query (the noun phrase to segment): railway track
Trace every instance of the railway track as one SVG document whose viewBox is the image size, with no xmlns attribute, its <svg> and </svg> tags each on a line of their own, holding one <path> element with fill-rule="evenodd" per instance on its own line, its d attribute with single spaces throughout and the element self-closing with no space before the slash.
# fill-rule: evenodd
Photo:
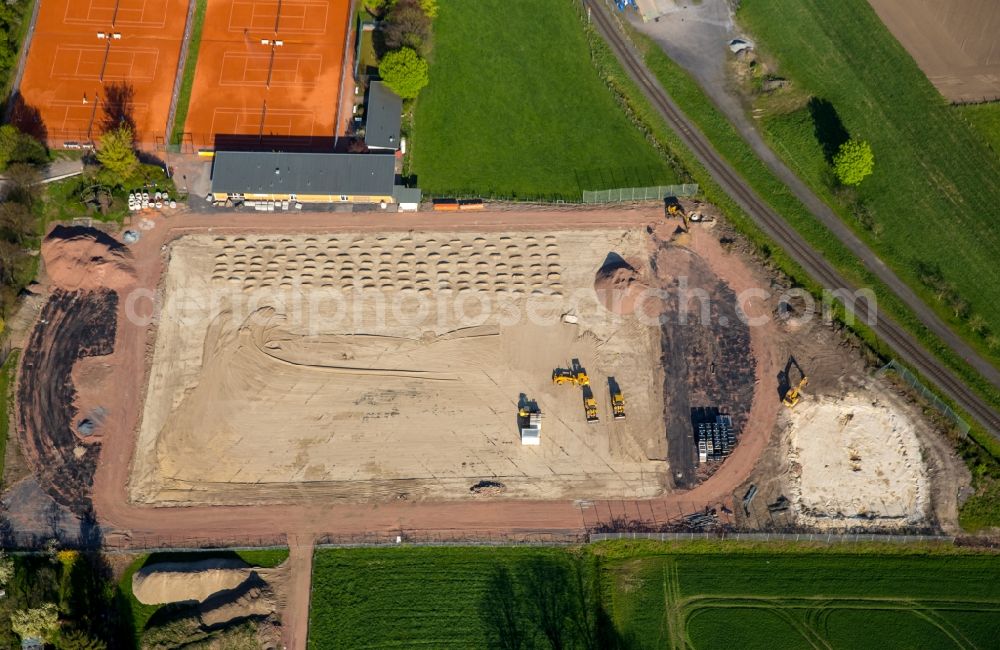
<svg viewBox="0 0 1000 650">
<path fill-rule="evenodd" d="M 846 290 L 853 295 L 856 288 L 845 280 L 822 256 L 798 235 L 787 223 L 753 192 L 749 186 L 719 155 L 705 137 L 676 106 L 615 24 L 604 3 L 593 0 L 584 0 L 592 21 L 628 73 L 685 144 L 692 150 L 720 186 L 752 217 L 768 236 L 784 248 L 801 267 L 828 291 Z M 845 306 L 866 323 L 871 323 L 876 334 L 892 347 L 900 358 L 930 380 L 944 393 L 976 419 L 992 435 L 1000 441 L 1000 415 L 892 319 L 878 316 L 865 300 L 858 300 Z"/>
</svg>

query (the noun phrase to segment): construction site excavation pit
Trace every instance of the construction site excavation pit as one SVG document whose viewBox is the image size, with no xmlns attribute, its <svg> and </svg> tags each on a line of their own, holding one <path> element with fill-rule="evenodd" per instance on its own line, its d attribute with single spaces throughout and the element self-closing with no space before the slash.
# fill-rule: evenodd
<svg viewBox="0 0 1000 650">
<path fill-rule="evenodd" d="M 129 486 L 131 501 L 163 505 L 280 503 L 318 497 L 356 501 L 482 498 L 469 488 L 483 480 L 502 484 L 500 498 L 526 499 L 652 497 L 670 489 L 660 323 L 655 299 L 637 308 L 635 287 L 627 288 L 628 309 L 615 309 L 615 301 L 594 291 L 609 257 L 634 263 L 640 276 L 650 257 L 650 236 L 644 229 L 541 232 L 427 232 L 260 235 L 185 235 L 171 242 L 161 285 L 153 355 Z M 583 389 L 552 384 L 552 371 L 575 360 L 588 371 L 600 421 L 586 422 Z M 520 444 L 518 408 L 531 400 L 542 410 L 541 445 Z M 609 378 L 625 393 L 627 419 L 612 419 Z"/>
</svg>

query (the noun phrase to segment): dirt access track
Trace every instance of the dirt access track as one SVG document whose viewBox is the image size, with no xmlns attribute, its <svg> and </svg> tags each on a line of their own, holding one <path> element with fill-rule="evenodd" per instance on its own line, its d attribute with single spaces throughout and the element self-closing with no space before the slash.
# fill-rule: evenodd
<svg viewBox="0 0 1000 650">
<path fill-rule="evenodd" d="M 997 36 L 1000 31 L 1000 4 L 993 0 L 869 0 L 870 4 L 888 28 L 910 54 L 941 94 L 951 102 L 978 102 L 1000 98 L 1000 41 Z"/>
<path fill-rule="evenodd" d="M 184 30 L 188 3 L 184 0 L 44 0 L 41 5 L 20 89 L 25 105 L 21 110 L 39 111 L 32 133 L 47 138 L 50 147 L 61 148 L 67 141 L 88 142 L 99 137 L 106 121 L 117 122 L 122 113 L 128 113 L 135 125 L 138 142 L 149 145 L 164 137 Z M 29 117 L 15 115 L 15 121 L 27 121 Z"/>
<path fill-rule="evenodd" d="M 289 138 L 305 146 L 330 141 L 336 133 L 336 118 L 343 74 L 351 3 L 347 0 L 214 0 L 208 4 L 184 138 L 186 145 L 199 148 L 215 146 L 216 137 L 225 137 L 227 145 L 257 142 L 259 138 Z"/>
<path fill-rule="evenodd" d="M 311 495 L 305 480 L 295 489 L 285 480 L 286 492 L 280 496 L 281 504 L 270 505 L 266 490 L 240 505 L 170 507 L 137 503 L 129 498 L 130 477 L 142 477 L 141 466 L 157 456 L 143 457 L 151 452 L 149 445 L 137 450 L 137 440 L 145 446 L 144 433 L 137 434 L 143 424 L 142 410 L 154 407 L 154 400 L 145 401 L 148 383 L 158 370 L 148 374 L 151 363 L 155 369 L 156 352 L 151 353 L 159 344 L 157 337 L 163 334 L 164 323 L 154 328 L 144 316 L 149 316 L 158 289 L 169 288 L 171 273 L 163 274 L 166 264 L 182 263 L 193 264 L 192 270 L 200 274 L 199 264 L 206 264 L 204 284 L 220 281 L 229 285 L 237 250 L 224 251 L 227 246 L 238 247 L 237 239 L 244 239 L 247 246 L 253 239 L 289 237 L 288 233 L 297 233 L 296 237 L 338 237 L 340 232 L 353 237 L 384 237 L 393 249 L 398 239 L 422 236 L 442 237 L 447 232 L 463 246 L 474 245 L 477 236 L 487 244 L 511 232 L 522 233 L 523 240 L 519 243 L 527 247 L 530 238 L 543 245 L 547 236 L 559 245 L 565 243 L 575 258 L 561 259 L 562 269 L 559 283 L 564 291 L 574 283 L 580 283 L 602 263 L 601 256 L 607 253 L 609 231 L 616 233 L 614 244 L 627 252 L 641 241 L 640 233 L 649 235 L 647 241 L 656 242 L 658 236 L 669 237 L 676 225 L 664 223 L 661 208 L 629 210 L 586 210 L 543 212 L 501 212 L 449 216 L 445 221 L 438 215 L 378 215 L 369 213 L 354 215 L 303 214 L 286 217 L 276 227 L 272 217 L 251 214 L 211 215 L 182 214 L 166 218 L 160 216 L 142 221 L 143 237 L 130 251 L 135 277 L 127 287 L 118 286 L 119 310 L 114 353 L 105 357 L 87 359 L 88 369 L 97 362 L 102 367 L 99 373 L 73 371 L 71 379 L 80 383 L 75 406 L 78 413 L 90 413 L 98 409 L 105 414 L 100 427 L 101 447 L 92 494 L 97 516 L 107 530 L 118 530 L 134 536 L 144 535 L 169 539 L 174 543 L 191 538 L 235 539 L 253 536 L 271 536 L 281 533 L 299 536 L 333 534 L 388 533 L 401 530 L 434 531 L 465 531 L 472 533 L 534 531 L 576 531 L 617 521 L 643 521 L 662 524 L 703 507 L 730 501 L 733 489 L 746 479 L 773 431 L 780 402 L 772 398 L 778 391 L 777 376 L 780 365 L 772 340 L 774 333 L 769 325 L 750 328 L 749 347 L 756 362 L 756 384 L 740 443 L 733 454 L 712 477 L 690 490 L 670 490 L 660 484 L 659 495 L 652 498 L 634 498 L 649 495 L 628 485 L 627 489 L 617 488 L 616 498 L 608 498 L 608 492 L 593 485 L 585 486 L 580 494 L 595 493 L 597 499 L 575 498 L 563 491 L 505 494 L 499 498 L 476 496 L 469 493 L 464 477 L 456 485 L 459 493 L 446 500 L 436 485 L 429 486 L 429 494 L 406 499 L 383 493 L 360 502 L 347 498 L 319 494 Z M 595 460 L 613 458 L 615 443 L 628 452 L 617 461 L 633 453 L 631 462 L 648 465 L 661 450 L 642 449 L 644 436 L 651 440 L 663 435 L 663 418 L 654 432 L 634 431 L 618 443 L 604 441 L 604 446 L 594 445 L 594 439 L 607 434 L 589 433 L 582 417 L 579 388 L 546 386 L 549 358 L 525 361 L 547 366 L 541 378 L 524 379 L 529 388 L 546 395 L 538 398 L 544 409 L 548 408 L 553 414 L 552 421 L 563 417 L 567 423 L 564 431 L 553 421 L 549 444 L 563 436 L 569 445 L 574 438 L 595 448 L 585 452 Z M 684 246 L 670 244 L 665 247 L 680 257 L 703 260 L 735 294 L 767 286 L 765 279 L 747 266 L 737 254 L 725 253 L 714 235 L 697 227 Z M 326 355 L 309 354 L 309 349 L 316 341 L 288 336 L 290 332 L 308 332 L 308 328 L 280 328 L 263 329 L 274 335 L 268 345 L 251 345 L 253 354 L 265 354 L 271 358 L 295 354 L 307 357 L 312 365 Z M 504 436 L 516 440 L 514 402 L 507 393 L 516 388 L 512 385 L 503 388 L 505 402 L 501 404 L 474 405 L 473 413 L 486 413 L 491 407 L 502 413 L 491 427 L 499 427 L 504 422 Z M 221 348 L 211 345 L 212 337 L 206 334 L 200 341 L 196 335 L 190 337 L 187 351 L 168 361 L 164 368 L 174 364 L 182 377 L 186 357 Z M 754 293 L 739 305 L 750 317 L 770 314 L 769 304 Z M 213 252 L 205 262 L 193 262 L 199 255 L 171 257 L 178 248 L 187 247 L 212 249 L 220 244 L 223 252 Z M 378 436 L 387 433 L 376 425 L 359 427 L 362 443 L 374 448 Z M 611 370 L 598 353 L 589 359 L 581 353 L 584 363 L 591 363 L 601 381 Z M 235 395 L 253 389 L 272 390 L 268 385 L 240 386 L 240 377 L 233 377 L 225 385 Z M 635 402 L 636 428 L 643 422 L 643 399 L 638 393 L 645 386 L 640 383 L 631 400 Z M 256 428 L 266 435 L 247 445 L 266 443 L 266 438 L 276 424 L 265 421 Z M 656 396 L 653 387 L 646 413 L 652 423 L 655 419 Z M 261 448 L 263 453 L 289 454 L 279 442 Z M 466 372 L 471 365 L 459 355 L 463 368 L 442 368 L 436 372 Z M 164 484 L 175 504 L 180 505 L 178 486 Z M 236 462 L 248 462 L 249 471 L 258 460 L 253 453 L 247 453 Z M 319 469 L 330 472 L 343 471 L 334 460 Z M 201 482 L 205 484 L 205 474 L 213 465 L 200 460 Z M 585 271 L 567 271 L 577 256 Z M 100 376 L 100 391 L 87 383 L 90 376 Z M 393 453 L 392 444 L 385 443 L 380 451 L 389 459 Z M 370 466 L 360 466 L 352 468 L 361 474 L 378 471 Z M 182 444 L 174 449 L 191 459 L 195 458 Z M 557 283 L 548 275 L 556 271 L 545 271 L 542 282 Z M 218 405 L 234 415 L 234 403 Z M 234 280 L 231 285 L 242 294 L 244 278 L 238 284 Z M 608 418 L 607 404 L 602 404 L 601 413 L 604 420 Z M 423 449 L 420 454 L 431 459 L 434 450 Z M 322 286 L 322 269 L 312 274 Z M 698 394 L 690 397 L 692 405 L 701 405 Z M 189 501 L 198 502 L 203 496 L 191 493 Z M 602 400 L 603 386 L 595 385 L 595 391 Z M 263 418 L 276 418 L 258 409 L 257 414 Z M 469 431 L 470 438 L 489 436 Z M 67 381 L 67 377 L 52 377 L 49 381 Z M 426 357 L 436 357 L 417 351 L 409 353 Z M 255 469 L 258 473 L 254 481 L 268 478 Z M 593 247 L 581 246 L 584 241 L 594 241 Z M 220 501 L 232 503 L 231 493 Z M 341 443 L 340 450 L 350 449 L 350 444 Z M 249 272 L 251 255 L 244 259 Z M 299 278 L 306 276 L 305 269 L 299 268 Z M 258 282 L 264 282 L 265 264 Z M 460 269 L 455 269 L 455 282 L 459 279 Z M 471 235 L 472 244 L 461 243 Z M 475 368 L 471 374 L 482 373 L 482 368 Z M 543 450 L 547 429 L 543 426 Z M 161 446 L 169 451 L 173 447 L 168 443 Z M 667 468 L 665 461 L 658 460 L 659 466 Z M 192 314 L 203 308 L 195 304 Z M 641 453 L 637 454 L 633 445 L 639 445 Z M 457 453 L 444 448 L 442 454 Z M 373 436 L 370 442 L 364 442 L 365 436 Z M 276 281 L 280 286 L 282 275 L 278 275 Z M 482 476 L 478 469 L 470 474 Z M 562 323 L 552 326 L 558 328 L 567 326 Z M 157 394 L 156 399 L 161 401 L 165 396 Z M 518 445 L 516 450 L 507 453 L 521 453 Z M 330 341 L 320 341 L 321 345 L 329 345 Z M 306 368 L 307 375 L 316 369 Z M 215 269 L 219 263 L 225 268 Z M 349 386 L 346 390 L 360 390 Z M 711 386 L 703 392 L 711 393 Z"/>
</svg>

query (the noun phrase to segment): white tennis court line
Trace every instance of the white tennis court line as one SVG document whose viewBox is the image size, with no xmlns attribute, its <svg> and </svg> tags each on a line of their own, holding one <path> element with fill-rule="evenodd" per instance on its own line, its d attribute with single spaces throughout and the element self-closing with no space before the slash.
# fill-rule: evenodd
<svg viewBox="0 0 1000 650">
<path fill-rule="evenodd" d="M 257 87 L 266 85 L 271 54 L 250 54 L 228 51 L 224 54 L 218 85 L 224 87 Z M 321 71 L 323 59 L 321 54 L 308 54 L 284 55 L 279 54 L 275 55 L 275 72 L 283 73 L 294 72 L 296 77 L 289 81 L 277 80 L 272 77 L 271 86 L 293 86 L 307 88 L 313 88 L 317 85 L 315 80 Z M 307 79 L 300 73 L 303 63 L 312 63 L 317 71 L 311 80 Z M 288 69 L 278 67 L 288 62 L 295 62 L 294 68 Z M 234 66 L 237 70 L 242 66 L 242 75 L 230 74 Z M 258 75 L 247 75 L 248 72 L 259 73 Z M 259 75 L 259 80 L 251 78 Z"/>
<path fill-rule="evenodd" d="M 156 28 L 162 28 L 166 26 L 168 7 L 167 0 L 143 0 L 141 7 L 119 7 L 116 24 Z M 115 0 L 87 0 L 86 18 L 78 14 L 72 17 L 70 15 L 71 10 L 80 8 L 84 3 L 80 0 L 67 0 L 67 5 L 64 14 L 63 22 L 68 25 L 97 25 L 109 27 L 114 16 Z M 130 13 L 139 13 L 138 20 L 125 17 Z M 146 19 L 147 12 L 158 15 L 159 18 Z M 155 3 L 162 7 L 159 11 L 151 9 L 150 5 Z"/>
<path fill-rule="evenodd" d="M 321 2 L 294 2 L 290 0 L 283 0 L 282 5 L 282 14 L 279 21 L 278 35 L 289 35 L 308 34 L 323 35 L 327 33 L 327 23 L 329 16 L 329 4 Z M 266 1 L 241 2 L 237 0 L 232 3 L 230 13 L 228 31 L 242 33 L 246 30 L 264 30 L 273 31 L 278 6 L 278 2 Z M 237 7 L 246 7 L 250 8 L 250 21 L 235 21 Z M 308 8 L 321 9 L 323 13 L 323 20 L 311 20 L 306 24 L 309 15 Z M 301 16 L 286 16 L 285 8 L 302 8 Z M 285 23 L 296 18 L 299 22 L 297 27 Z M 261 24 L 256 24 L 259 9 Z M 263 7 L 270 7 L 266 11 Z"/>
<path fill-rule="evenodd" d="M 314 111 L 308 111 L 297 109 L 275 109 L 268 107 L 264 121 L 264 135 L 274 135 L 276 129 L 280 128 L 289 131 L 278 135 L 291 136 L 294 129 L 296 137 L 311 137 L 316 129 L 316 116 Z M 256 136 L 262 127 L 260 118 L 262 111 L 248 111 L 243 108 L 236 108 L 216 107 L 213 112 L 212 128 L 211 133 L 215 134 Z M 309 121 L 309 132 L 305 134 L 303 129 L 292 127 L 297 123 L 296 118 L 300 124 L 303 118 Z M 215 126 L 221 122 L 234 125 L 233 129 L 220 130 Z M 231 133 L 232 130 L 239 131 L 252 130 L 256 133 Z M 275 122 L 273 118 L 284 118 Z M 220 120 L 224 115 L 229 117 Z"/>
<path fill-rule="evenodd" d="M 144 48 L 113 48 L 110 54 L 108 65 L 105 70 L 104 79 L 146 82 L 152 82 L 155 78 L 158 67 L 159 50 Z M 138 56 L 144 54 L 153 61 L 147 76 L 140 76 L 134 73 Z M 119 55 L 131 55 L 128 64 L 128 72 L 116 74 L 111 72 L 112 66 L 116 68 L 125 64 L 114 60 Z M 148 67 L 145 63 L 139 67 Z"/>
<path fill-rule="evenodd" d="M 54 79 L 83 80 L 99 80 L 101 64 L 105 55 L 106 46 L 74 45 L 58 44 L 53 57 L 50 77 Z M 154 48 L 113 48 L 109 56 L 108 67 L 125 65 L 113 58 L 122 55 L 130 55 L 128 74 L 110 74 L 105 69 L 105 79 L 145 82 L 153 82 L 158 65 L 159 50 Z M 153 59 L 152 70 L 148 76 L 131 76 L 138 55 L 143 55 Z M 97 67 L 94 73 L 81 72 L 81 65 Z M 71 66 L 61 65 L 75 58 L 72 72 L 61 71 Z"/>
<path fill-rule="evenodd" d="M 85 105 L 75 101 L 57 100 L 49 103 L 47 108 L 50 115 L 47 119 L 49 126 L 48 130 L 50 137 L 57 137 L 61 139 L 70 139 L 86 137 L 88 129 L 91 125 L 92 118 L 97 126 L 103 117 L 99 104 L 96 108 L 91 104 Z M 138 123 L 149 113 L 149 103 L 133 103 L 131 106 L 133 119 Z M 61 108 L 63 117 L 61 121 L 51 116 L 53 108 Z M 59 127 L 51 126 L 58 123 Z"/>
</svg>

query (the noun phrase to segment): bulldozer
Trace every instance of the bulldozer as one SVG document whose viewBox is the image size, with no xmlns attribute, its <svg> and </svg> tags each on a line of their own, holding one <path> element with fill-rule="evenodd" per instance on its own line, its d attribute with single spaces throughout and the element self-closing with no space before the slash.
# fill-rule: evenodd
<svg viewBox="0 0 1000 650">
<path fill-rule="evenodd" d="M 622 391 L 614 377 L 608 378 L 610 396 L 611 396 L 612 415 L 614 420 L 621 420 L 625 419 L 625 403 Z"/>
<path fill-rule="evenodd" d="M 578 359 L 573 359 L 571 369 L 561 368 L 554 369 L 552 375 L 552 382 L 557 385 L 568 384 L 566 383 L 577 385 L 582 387 L 590 384 L 589 376 L 580 364 Z"/>
<path fill-rule="evenodd" d="M 583 392 L 583 398 L 586 421 L 589 423 L 595 423 L 599 421 L 597 404 L 592 391 L 589 386 L 585 386 Z"/>
<path fill-rule="evenodd" d="M 583 394 L 585 415 L 588 422 L 596 422 L 599 420 L 597 410 L 597 404 L 590 386 L 590 379 L 585 369 L 583 368 L 578 359 L 573 359 L 571 365 L 570 369 L 562 368 L 553 369 L 552 378 L 553 383 L 557 385 L 570 384 L 578 386 L 583 390 Z"/>
</svg>

